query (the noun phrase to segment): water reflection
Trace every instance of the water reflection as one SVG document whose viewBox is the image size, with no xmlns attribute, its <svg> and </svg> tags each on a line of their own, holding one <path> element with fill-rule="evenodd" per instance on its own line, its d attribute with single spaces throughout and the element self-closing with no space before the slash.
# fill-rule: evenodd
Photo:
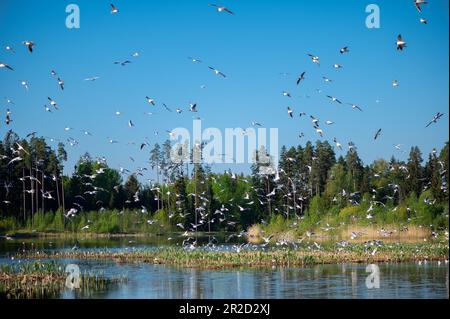
<svg viewBox="0 0 450 319">
<path fill-rule="evenodd" d="M 301 268 L 280 268 L 217 270 L 204 270 L 134 263 L 130 264 L 117 263 L 112 261 L 82 260 L 58 260 L 61 264 L 77 263 L 82 271 L 113 278 L 123 276 L 128 278 L 127 282 L 102 291 L 91 291 L 87 294 L 65 290 L 58 298 L 98 298 L 201 299 L 229 299 L 262 299 L 341 298 L 449 298 L 449 269 L 447 264 L 434 262 L 424 263 L 380 264 L 380 289 L 367 289 L 366 284 L 367 272 L 366 265 L 360 264 L 319 265 Z M 25 240 L 9 242 L 0 242 L 0 264 L 22 262 L 7 257 L 23 248 L 52 249 L 61 250 L 70 249 L 72 245 L 71 240 Z M 158 243 L 148 241 L 159 239 L 135 238 L 131 244 L 128 238 L 106 239 L 87 239 L 80 242 L 81 249 L 96 249 L 121 250 L 157 247 Z"/>
</svg>

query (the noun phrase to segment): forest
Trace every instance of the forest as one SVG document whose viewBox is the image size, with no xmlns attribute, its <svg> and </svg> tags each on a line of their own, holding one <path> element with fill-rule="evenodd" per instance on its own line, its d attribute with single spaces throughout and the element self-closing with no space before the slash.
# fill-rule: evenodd
<svg viewBox="0 0 450 319">
<path fill-rule="evenodd" d="M 170 160 L 170 141 L 154 145 L 148 155 L 148 167 L 139 168 L 132 172 L 124 168 L 110 168 L 105 158 L 94 158 L 87 153 L 79 159 L 70 175 L 65 174 L 67 155 L 64 144 L 60 142 L 54 150 L 44 138 L 31 134 L 21 139 L 16 133 L 9 131 L 0 143 L 0 232 L 23 230 L 46 232 L 136 233 L 174 231 L 226 231 L 235 232 L 244 231 L 255 224 L 277 227 L 296 227 L 306 230 L 319 225 L 331 228 L 342 223 L 396 225 L 425 225 L 437 229 L 448 229 L 449 143 L 445 144 L 441 150 L 434 150 L 424 159 L 419 147 L 411 147 L 407 161 L 378 159 L 368 165 L 361 162 L 356 145 L 350 145 L 346 155 L 337 157 L 333 146 L 328 141 L 307 142 L 304 146 L 282 147 L 278 167 L 273 169 L 274 175 L 261 174 L 261 165 L 271 166 L 271 163 L 259 164 L 257 158 L 264 148 L 255 153 L 256 160 L 248 176 L 227 171 L 220 173 L 213 172 L 210 166 L 198 164 L 173 164 Z M 154 172 L 155 180 L 143 182 L 144 174 Z"/>
</svg>

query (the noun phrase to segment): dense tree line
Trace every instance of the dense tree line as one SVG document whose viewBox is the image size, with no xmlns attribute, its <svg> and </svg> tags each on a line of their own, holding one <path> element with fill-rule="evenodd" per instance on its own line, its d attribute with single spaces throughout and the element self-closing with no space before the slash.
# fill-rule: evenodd
<svg viewBox="0 0 450 319">
<path fill-rule="evenodd" d="M 68 157 L 61 142 L 54 150 L 42 139 L 32 134 L 23 139 L 10 131 L 0 143 L 0 179 L 1 217 L 13 217 L 24 225 L 30 221 L 31 217 L 43 212 L 58 212 L 65 216 L 62 223 L 88 212 L 101 212 L 115 211 L 119 214 L 133 213 L 139 222 L 152 225 L 155 218 L 162 219 L 173 228 L 209 231 L 243 229 L 255 223 L 267 223 L 275 217 L 287 219 L 300 218 L 306 215 L 313 215 L 319 219 L 323 215 L 339 212 L 349 207 L 363 207 L 364 212 L 373 212 L 375 208 L 404 206 L 405 218 L 413 216 L 407 200 L 421 198 L 427 205 L 435 207 L 433 214 L 448 214 L 449 143 L 439 152 L 434 149 L 425 162 L 418 147 L 412 147 L 407 161 L 400 161 L 393 157 L 388 161 L 380 159 L 368 165 L 363 164 L 355 145 L 350 145 L 346 155 L 337 158 L 333 146 L 326 141 L 307 142 L 305 146 L 282 148 L 278 167 L 274 167 L 273 162 L 263 164 L 258 161 L 259 156 L 268 156 L 263 148 L 255 153 L 256 163 L 252 165 L 250 176 L 238 175 L 232 172 L 212 173 L 210 166 L 190 163 L 174 164 L 170 161 L 171 145 L 169 141 L 161 145 L 155 144 L 149 154 L 149 167 L 142 167 L 132 172 L 124 168 L 116 169 L 109 167 L 105 158 L 93 158 L 87 153 L 80 158 L 70 176 L 64 175 L 64 164 Z M 152 170 L 156 177 L 153 182 L 142 184 L 143 176 Z M 82 223 L 90 223 L 85 217 Z"/>
</svg>

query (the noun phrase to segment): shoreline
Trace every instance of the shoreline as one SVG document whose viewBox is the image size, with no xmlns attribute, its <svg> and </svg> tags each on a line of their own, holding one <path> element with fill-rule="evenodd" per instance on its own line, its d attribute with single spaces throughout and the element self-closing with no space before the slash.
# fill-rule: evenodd
<svg viewBox="0 0 450 319">
<path fill-rule="evenodd" d="M 386 245 L 377 248 L 371 247 L 369 251 L 365 245 L 355 244 L 346 250 L 330 249 L 315 250 L 303 249 L 293 250 L 249 251 L 245 250 L 238 252 L 218 252 L 199 250 L 193 250 L 189 251 L 181 248 L 163 248 L 155 251 L 133 252 L 110 252 L 106 251 L 100 252 L 58 252 L 52 253 L 37 251 L 16 255 L 15 258 L 40 259 L 72 259 L 95 260 L 109 260 L 119 263 L 141 263 L 159 265 L 177 266 L 186 268 L 209 269 L 233 269 L 242 267 L 259 268 L 264 268 L 283 267 L 281 268 L 326 264 L 354 264 L 387 263 L 391 262 L 396 263 L 431 261 L 439 261 L 448 263 L 449 255 L 449 248 L 448 243 L 423 243 L 419 244 L 408 244 Z"/>
</svg>

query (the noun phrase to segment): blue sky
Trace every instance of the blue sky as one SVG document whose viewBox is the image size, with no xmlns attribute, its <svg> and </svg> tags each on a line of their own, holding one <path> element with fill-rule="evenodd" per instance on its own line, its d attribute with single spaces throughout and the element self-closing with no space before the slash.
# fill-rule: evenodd
<svg viewBox="0 0 450 319">
<path fill-rule="evenodd" d="M 319 139 L 309 119 L 298 117 L 300 112 L 314 115 L 324 123 L 327 119 L 336 122 L 331 126 L 321 125 L 326 133 L 323 139 L 332 142 L 334 136 L 345 146 L 350 140 L 355 143 L 365 165 L 378 158 L 389 158 L 393 155 L 404 160 L 411 146 L 418 145 L 426 155 L 435 147 L 440 149 L 448 139 L 449 84 L 448 45 L 448 1 L 433 0 L 418 13 L 411 0 L 367 1 L 239 0 L 218 2 L 234 11 L 235 15 L 217 12 L 203 0 L 181 1 L 153 1 L 123 0 L 114 2 L 121 12 L 115 15 L 110 14 L 109 0 L 52 1 L 4 0 L 0 2 L 0 61 L 11 65 L 16 71 L 0 70 L 0 109 L 3 118 L 7 107 L 11 108 L 13 121 L 7 128 L 2 118 L 0 135 L 11 129 L 23 136 L 35 130 L 41 135 L 65 140 L 70 137 L 80 141 L 77 147 L 67 146 L 69 157 L 68 169 L 72 168 L 81 154 L 88 150 L 93 156 L 107 156 L 110 166 L 133 168 L 143 166 L 149 154 L 126 142 L 133 141 L 138 144 L 148 137 L 151 143 L 161 142 L 169 136 L 164 132 L 179 127 L 192 128 L 192 113 L 186 112 L 190 102 L 196 102 L 205 127 L 229 128 L 250 126 L 254 120 L 269 128 L 279 128 L 279 145 L 296 145 Z M 81 16 L 81 28 L 69 30 L 65 27 L 66 6 L 71 3 L 79 4 Z M 381 29 L 369 29 L 365 27 L 366 7 L 370 3 L 378 4 L 381 11 Z M 326 98 L 327 94 L 361 106 L 364 112 L 353 111 L 350 106 L 333 103 Z M 56 100 L 62 110 L 49 114 L 44 110 L 48 95 Z M 49 73 L 55 69 L 66 83 L 66 89 L 61 91 Z M 409 46 L 402 52 L 397 52 L 395 42 L 400 32 Z M 446 115 L 438 124 L 425 129 L 425 125 L 439 111 Z M 249 165 L 219 165 L 216 170 L 232 169 L 246 172 Z M 30 55 L 20 42 L 30 39 L 36 43 L 35 51 Z M 173 109 L 179 107 L 185 110 L 181 115 L 167 112 L 161 106 L 162 101 Z M 207 66 L 216 67 L 228 76 L 226 80 L 214 75 Z M 295 84 L 296 76 L 306 70 L 306 79 L 298 88 Z M 321 61 L 320 67 L 312 63 L 307 53 L 318 55 Z M 130 59 L 133 63 L 124 67 L 113 65 L 114 61 Z M 155 108 L 146 103 L 145 95 L 155 98 L 158 104 Z M 287 106 L 293 107 L 296 116 L 291 120 L 286 113 Z M 374 142 L 373 135 L 379 127 L 383 129 L 381 138 Z M 21 79 L 29 81 L 30 89 L 27 93 L 20 84 Z M 188 56 L 198 57 L 205 62 L 196 64 L 189 61 Z M 348 45 L 351 53 L 341 55 L 338 49 Z M 101 76 L 97 82 L 82 81 L 89 76 Z M 397 152 L 393 144 L 401 144 L 406 153 Z M 4 50 L 5 45 L 12 45 L 16 54 Z M 3 97 L 11 98 L 16 105 L 7 105 Z M 119 144 L 109 145 L 107 137 L 118 140 Z M 343 70 L 332 69 L 335 63 L 344 65 Z M 291 100 L 280 93 L 285 90 L 292 94 Z M 427 26 L 419 23 L 420 16 L 428 20 Z M 332 79 L 333 83 L 324 83 L 322 75 Z M 392 88 L 392 80 L 398 80 L 400 87 Z M 85 136 L 81 130 L 88 130 L 94 136 Z M 134 129 L 127 126 L 130 119 L 135 123 Z M 66 126 L 74 127 L 74 131 L 64 132 Z M 131 57 L 132 52 L 139 52 L 139 58 Z M 306 135 L 302 140 L 298 136 L 300 131 Z M 123 112 L 120 117 L 115 115 L 116 110 Z M 136 159 L 135 163 L 130 162 L 129 155 Z M 154 112 L 151 117 L 144 112 Z"/>
</svg>

